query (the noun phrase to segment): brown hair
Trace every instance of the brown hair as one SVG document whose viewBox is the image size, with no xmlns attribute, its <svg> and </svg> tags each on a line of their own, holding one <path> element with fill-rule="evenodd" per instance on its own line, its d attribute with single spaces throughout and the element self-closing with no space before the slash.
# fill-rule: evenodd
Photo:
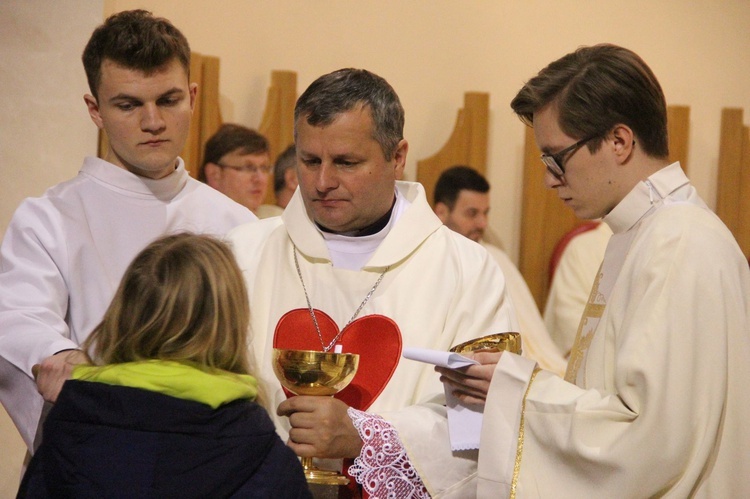
<svg viewBox="0 0 750 499">
<path fill-rule="evenodd" d="M 97 364 L 112 364 L 151 359 L 193 361 L 201 365 L 241 374 L 249 374 L 251 365 L 248 353 L 247 334 L 249 323 L 249 302 L 242 275 L 231 251 L 227 245 L 209 236 L 182 233 L 164 237 L 153 242 L 140 252 L 127 269 L 112 301 L 101 322 L 83 344 L 83 349 L 91 354 Z"/>
<path fill-rule="evenodd" d="M 209 138 L 205 145 L 204 158 L 198 172 L 198 181 L 207 182 L 205 167 L 208 162 L 218 164 L 224 155 L 240 150 L 242 155 L 255 154 L 260 154 L 269 152 L 269 144 L 267 139 L 262 135 L 254 130 L 239 124 L 231 124 L 227 123 L 222 125 L 217 132 Z"/>
<path fill-rule="evenodd" d="M 582 47 L 549 64 L 523 86 L 511 103 L 512 110 L 529 126 L 533 126 L 533 114 L 554 101 L 559 109 L 559 127 L 568 135 L 574 138 L 595 137 L 588 145 L 590 151 L 595 152 L 608 132 L 617 124 L 625 124 L 633 130 L 643 151 L 648 155 L 659 158 L 668 157 L 668 141 L 666 117 L 666 104 L 663 92 L 653 72 L 639 56 L 630 50 L 612 44 L 602 44 L 589 47 Z"/>
<path fill-rule="evenodd" d="M 190 60 L 190 47 L 184 35 L 166 19 L 154 16 L 146 10 L 133 10 L 117 13 L 107 18 L 104 23 L 94 30 L 83 52 L 82 59 L 92 96 L 97 97 L 101 76 L 101 68 L 103 60 L 108 59 L 123 67 L 142 71 L 147 75 L 174 59 L 179 60 L 189 78 Z"/>
</svg>

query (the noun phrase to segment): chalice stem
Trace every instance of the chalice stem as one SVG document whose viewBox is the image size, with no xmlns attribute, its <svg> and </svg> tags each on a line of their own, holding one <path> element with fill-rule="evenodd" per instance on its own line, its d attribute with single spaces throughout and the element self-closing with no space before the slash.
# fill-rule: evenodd
<svg viewBox="0 0 750 499">
<path fill-rule="evenodd" d="M 317 468 L 313 463 L 313 457 L 302 457 L 301 462 L 307 482 L 314 484 L 340 486 L 349 484 L 349 479 L 342 475 L 337 471 L 321 469 Z"/>
<path fill-rule="evenodd" d="M 311 457 L 302 457 L 301 460 L 301 464 L 303 468 L 304 471 L 315 469 L 314 465 L 313 464 L 313 458 Z"/>
</svg>

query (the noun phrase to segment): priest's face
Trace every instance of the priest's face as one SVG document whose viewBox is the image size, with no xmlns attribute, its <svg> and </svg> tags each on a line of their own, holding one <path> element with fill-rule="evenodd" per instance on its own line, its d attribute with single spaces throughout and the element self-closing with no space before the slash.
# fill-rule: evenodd
<svg viewBox="0 0 750 499">
<path fill-rule="evenodd" d="M 565 205 L 572 209 L 577 217 L 583 219 L 594 219 L 602 217 L 609 213 L 622 198 L 623 184 L 616 160 L 614 159 L 610 140 L 605 138 L 598 150 L 592 153 L 586 145 L 573 150 L 562 159 L 565 174 L 559 179 L 547 170 L 545 174 L 545 185 L 554 190 Z M 558 110 L 554 101 L 533 115 L 533 127 L 537 145 L 543 153 L 553 155 L 576 143 L 580 138 L 572 137 L 563 132 L 558 123 Z"/>
<path fill-rule="evenodd" d="M 104 159 L 135 174 L 155 179 L 163 177 L 174 171 L 176 160 L 186 142 L 197 89 L 197 84 L 189 84 L 188 76 L 183 66 L 175 59 L 148 73 L 122 66 L 106 58 L 102 63 L 101 78 L 96 98 L 88 94 L 83 98 L 87 104 L 91 118 L 98 127 L 106 131 L 109 147 Z"/>
<path fill-rule="evenodd" d="M 357 231 L 374 223 L 389 211 L 394 201 L 395 181 L 402 175 L 409 144 L 404 140 L 400 141 L 392 158 L 386 159 L 380 144 L 374 138 L 371 114 L 368 106 L 360 106 L 340 114 L 330 124 L 323 126 L 313 126 L 307 123 L 305 115 L 298 118 L 296 144 L 299 188 L 308 214 L 318 224 L 335 233 L 347 233 Z"/>
<path fill-rule="evenodd" d="M 435 207 L 436 213 L 443 223 L 449 228 L 478 243 L 482 238 L 488 222 L 488 214 L 490 209 L 489 198 L 489 193 L 483 193 L 466 189 L 462 189 L 459 193 L 452 210 L 445 203 L 437 203 Z"/>
</svg>

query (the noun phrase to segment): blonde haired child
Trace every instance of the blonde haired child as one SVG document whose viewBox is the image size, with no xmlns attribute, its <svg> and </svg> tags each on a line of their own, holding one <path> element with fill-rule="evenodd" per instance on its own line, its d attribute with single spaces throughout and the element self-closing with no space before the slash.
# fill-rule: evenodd
<svg viewBox="0 0 750 499">
<path fill-rule="evenodd" d="M 77 365 L 45 422 L 42 445 L 34 456 L 19 491 L 19 497 L 69 496 L 188 497 L 310 497 L 300 465 L 294 453 L 281 442 L 265 410 L 256 401 L 259 391 L 247 351 L 248 301 L 242 275 L 228 246 L 209 236 L 184 233 L 162 237 L 148 246 L 132 261 L 103 319 L 82 347 L 93 358 L 93 365 Z"/>
</svg>

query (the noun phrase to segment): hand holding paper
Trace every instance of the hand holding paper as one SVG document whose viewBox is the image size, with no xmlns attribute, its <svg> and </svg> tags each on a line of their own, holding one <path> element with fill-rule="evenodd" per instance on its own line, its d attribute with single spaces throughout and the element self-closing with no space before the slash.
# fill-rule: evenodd
<svg viewBox="0 0 750 499">
<path fill-rule="evenodd" d="M 415 348 L 405 348 L 402 356 L 406 358 L 436 365 L 436 371 L 441 374 L 441 381 L 445 383 L 447 389 L 456 394 L 463 404 L 475 408 L 484 404 L 495 367 L 500 358 L 501 352 L 491 351 L 468 352 L 464 354 Z"/>
<path fill-rule="evenodd" d="M 456 451 L 461 450 L 478 449 L 482 424 L 483 407 L 469 406 L 462 405 L 460 401 L 454 396 L 450 387 L 445 384 L 445 392 L 450 441 L 452 450 Z M 408 347 L 403 350 L 402 357 L 428 363 L 447 369 L 456 369 L 478 364 L 477 361 L 456 353 Z"/>
<path fill-rule="evenodd" d="M 491 334 L 471 340 L 456 346 L 447 352 L 417 348 L 405 348 L 402 355 L 406 358 L 436 365 L 436 371 L 441 374 L 441 380 L 444 384 L 451 448 L 455 450 L 478 449 L 482 424 L 484 404 L 495 367 L 504 350 L 521 355 L 521 338 L 518 332 L 504 332 Z M 470 357 L 455 352 L 467 353 Z"/>
</svg>

